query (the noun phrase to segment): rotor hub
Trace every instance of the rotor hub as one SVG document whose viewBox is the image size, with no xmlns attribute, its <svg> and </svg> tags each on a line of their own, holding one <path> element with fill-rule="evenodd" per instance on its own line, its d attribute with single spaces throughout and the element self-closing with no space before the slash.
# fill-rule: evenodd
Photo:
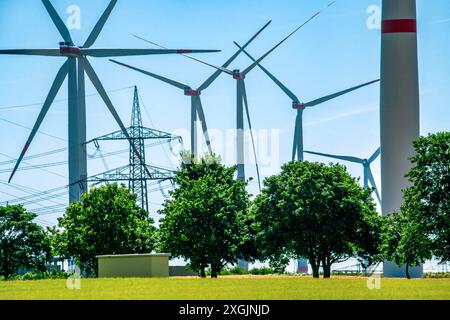
<svg viewBox="0 0 450 320">
<path fill-rule="evenodd" d="M 245 75 L 240 72 L 240 70 L 233 70 L 233 78 L 237 80 L 243 80 L 245 79 Z"/>
<path fill-rule="evenodd" d="M 292 108 L 298 110 L 303 110 L 305 109 L 305 105 L 304 103 L 294 102 L 292 104 Z"/>
<path fill-rule="evenodd" d="M 188 96 L 200 96 L 201 92 L 202 91 L 190 89 L 185 89 L 184 92 L 185 95 Z"/>
<path fill-rule="evenodd" d="M 80 48 L 68 42 L 60 42 L 60 53 L 61 55 L 72 56 L 77 56 L 81 55 Z"/>
</svg>

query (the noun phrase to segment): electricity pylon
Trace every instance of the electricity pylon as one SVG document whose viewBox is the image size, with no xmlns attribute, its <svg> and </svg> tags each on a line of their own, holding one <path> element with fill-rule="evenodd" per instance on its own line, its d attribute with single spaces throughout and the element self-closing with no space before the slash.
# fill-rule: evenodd
<svg viewBox="0 0 450 320">
<path fill-rule="evenodd" d="M 157 130 L 149 128 L 143 126 L 137 87 L 135 85 L 131 122 L 131 126 L 125 129 L 131 138 L 131 143 L 129 153 L 129 164 L 118 168 L 114 169 L 89 177 L 88 181 L 97 184 L 104 182 L 119 181 L 128 181 L 129 188 L 137 197 L 137 203 L 148 212 L 148 198 L 147 181 L 151 180 L 160 182 L 173 179 L 173 171 L 146 164 L 145 151 L 145 140 L 158 140 L 158 144 L 163 143 L 169 143 L 174 140 L 181 141 L 181 137 Z M 123 131 L 119 130 L 91 140 L 87 143 L 93 143 L 99 150 L 99 141 L 126 140 L 127 138 Z"/>
</svg>

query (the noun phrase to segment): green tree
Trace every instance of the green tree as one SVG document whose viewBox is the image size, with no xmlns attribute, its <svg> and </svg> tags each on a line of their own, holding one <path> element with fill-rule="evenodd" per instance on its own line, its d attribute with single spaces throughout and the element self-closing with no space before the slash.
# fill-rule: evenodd
<svg viewBox="0 0 450 320">
<path fill-rule="evenodd" d="M 170 193 L 171 198 L 165 201 L 163 209 L 158 212 L 164 216 L 160 221 L 160 227 L 159 231 L 162 250 L 169 252 L 174 256 L 189 259 L 191 269 L 200 272 L 201 276 L 206 277 L 205 268 L 211 266 L 211 277 L 217 277 L 218 273 L 229 263 L 236 263 L 239 258 L 244 258 L 249 247 L 250 240 L 247 216 L 247 210 L 249 202 L 249 196 L 245 190 L 246 182 L 234 178 L 236 167 L 227 167 L 221 164 L 217 155 L 196 160 L 182 161 L 180 168 L 175 175 L 174 181 L 178 187 Z"/>
<path fill-rule="evenodd" d="M 152 225 L 154 221 L 147 212 L 136 204 L 136 196 L 123 185 L 109 184 L 98 188 L 91 189 L 88 194 L 83 195 L 81 202 L 72 203 L 67 209 L 63 217 L 58 219 L 60 231 L 54 237 L 55 247 L 60 256 L 68 258 L 73 257 L 82 270 L 90 274 L 97 274 L 98 270 L 96 255 L 115 254 L 149 253 L 156 247 L 156 228 Z"/>
<path fill-rule="evenodd" d="M 303 257 L 308 259 L 312 267 L 314 277 L 319 277 L 319 269 L 321 265 L 324 272 L 324 277 L 330 277 L 332 263 L 343 262 L 353 256 L 374 255 L 379 253 L 381 225 L 370 190 L 365 190 L 351 177 L 343 166 L 304 162 L 291 162 L 283 166 L 280 174 L 267 178 L 261 194 L 256 198 L 252 207 L 252 213 L 254 217 L 254 227 L 257 231 L 256 242 L 260 259 L 270 259 L 276 262 L 286 261 L 286 257 L 294 258 Z"/>
<path fill-rule="evenodd" d="M 441 260 L 441 262 L 450 261 L 450 132 L 442 132 L 423 137 L 414 142 L 414 146 L 416 153 L 411 159 L 413 167 L 406 175 L 412 185 L 404 190 L 404 203 L 401 208 L 402 213 L 408 221 L 408 225 L 412 225 L 418 233 L 412 233 L 413 237 L 419 237 L 419 240 L 413 242 L 417 244 L 429 242 L 429 246 L 423 246 L 417 249 L 422 252 L 428 248 L 434 256 Z M 429 254 L 424 254 L 424 256 L 429 256 Z"/>
<path fill-rule="evenodd" d="M 431 259 L 430 241 L 425 232 L 421 229 L 421 225 L 412 220 L 406 214 L 402 213 L 383 218 L 384 220 L 382 235 L 383 241 L 381 249 L 385 259 L 393 261 L 399 266 L 406 265 L 406 277 L 410 280 L 409 268 L 411 267 L 418 266 L 426 261 L 426 259 Z"/>
<path fill-rule="evenodd" d="M 27 269 L 31 271 L 45 271 L 45 263 L 50 260 L 51 256 L 50 241 L 45 229 L 32 221 L 38 216 L 36 214 L 27 212 L 22 206 L 18 205 L 10 206 L 0 207 L 0 273 L 5 279 L 9 279 L 13 275 L 20 269 Z"/>
</svg>

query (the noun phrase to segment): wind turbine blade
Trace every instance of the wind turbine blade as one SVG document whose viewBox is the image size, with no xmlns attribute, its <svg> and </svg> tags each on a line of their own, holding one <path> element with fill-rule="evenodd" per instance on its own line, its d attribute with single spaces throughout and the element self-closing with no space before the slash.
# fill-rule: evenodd
<svg viewBox="0 0 450 320">
<path fill-rule="evenodd" d="M 369 163 L 371 163 L 376 160 L 381 153 L 381 147 L 379 147 L 375 152 L 369 159 L 369 161 L 368 159 Z"/>
<path fill-rule="evenodd" d="M 134 152 L 138 156 L 140 163 L 146 165 L 143 161 L 142 155 L 140 154 L 128 133 L 128 132 L 122 121 L 116 111 L 104 88 L 94 70 L 87 59 L 82 57 L 79 60 L 80 63 L 82 63 L 84 69 L 89 78 L 109 110 L 118 124 L 123 133 L 128 140 Z M 152 175 L 146 167 L 146 171 L 149 176 Z"/>
<path fill-rule="evenodd" d="M 212 154 L 212 150 L 211 143 L 208 131 L 207 126 L 206 120 L 203 107 L 199 96 L 197 96 L 196 98 L 195 96 L 196 103 L 196 107 L 200 122 L 201 122 L 203 134 L 208 148 L 209 153 Z"/>
<path fill-rule="evenodd" d="M 125 67 L 131 69 L 149 76 L 169 84 L 183 90 L 191 88 L 190 87 L 190 86 L 174 80 L 169 79 L 147 71 L 131 66 L 117 61 L 112 59 L 108 60 L 114 63 Z"/>
<path fill-rule="evenodd" d="M 253 132 L 249 110 L 247 97 L 245 83 L 246 82 L 242 81 L 242 89 L 244 101 L 244 104 L 246 112 L 247 119 L 249 126 L 250 133 L 251 137 L 253 152 L 256 165 L 257 176 L 258 182 L 259 191 L 261 191 L 261 183 L 259 170 L 259 166 L 257 156 L 255 143 L 254 139 Z"/>
<path fill-rule="evenodd" d="M 13 49 L 11 50 L 0 50 L 0 54 L 22 55 L 28 55 L 47 56 L 60 56 L 60 50 L 58 49 Z"/>
<path fill-rule="evenodd" d="M 236 58 L 258 35 L 265 29 L 269 26 L 268 25 L 273 21 L 271 20 L 270 20 L 254 35 L 246 42 L 240 50 L 239 50 L 222 65 L 222 68 L 227 68 Z M 210 76 L 197 90 L 201 91 L 209 87 L 217 78 L 221 73 L 221 70 L 218 70 Z"/>
<path fill-rule="evenodd" d="M 84 49 L 80 49 L 81 54 L 94 57 L 111 57 L 128 56 L 151 55 L 174 54 L 197 53 L 218 52 L 221 50 L 199 50 L 177 49 Z"/>
<path fill-rule="evenodd" d="M 271 73 L 264 67 L 260 64 L 258 64 L 258 66 L 271 80 L 275 82 L 286 95 L 291 98 L 291 100 L 295 102 L 299 102 L 299 100 L 295 94 L 285 86 Z M 255 62 L 256 60 L 245 50 L 242 51 L 251 59 L 251 60 Z M 243 49 L 237 42 L 234 42 L 235 45 L 242 50 Z"/>
<path fill-rule="evenodd" d="M 66 26 L 58 14 L 49 0 L 42 0 L 42 2 L 54 23 L 58 30 L 61 35 L 65 41 L 71 43 L 69 44 L 73 44 L 73 42 L 70 34 Z"/>
<path fill-rule="evenodd" d="M 184 56 L 195 61 L 199 62 L 203 64 L 211 67 L 217 69 L 216 73 L 219 74 L 222 72 L 232 75 L 234 74 L 231 70 L 226 69 L 226 67 L 220 67 L 190 55 L 186 54 L 181 54 Z M 161 45 L 138 36 L 135 35 L 133 36 L 137 38 L 151 44 L 163 49 L 167 49 L 168 48 Z M 201 90 L 206 89 L 202 86 L 197 89 L 199 91 L 203 91 Z"/>
<path fill-rule="evenodd" d="M 68 64 L 67 60 L 60 69 L 57 74 L 48 94 L 46 99 L 35 123 L 30 134 L 20 155 L 11 174 L 9 178 L 8 183 L 10 183 L 22 160 L 45 117 L 59 90 L 63 83 L 69 71 Z"/>
<path fill-rule="evenodd" d="M 351 162 L 363 164 L 364 160 L 356 157 L 346 156 L 335 155 L 322 153 L 315 152 L 309 151 L 304 151 L 305 153 L 317 155 L 326 157 L 331 158 L 338 159 Z"/>
<path fill-rule="evenodd" d="M 220 72 L 218 73 L 223 72 L 229 74 L 229 75 L 233 75 L 233 73 L 232 71 L 227 69 L 210 63 L 192 56 L 184 54 L 184 56 L 208 66 L 209 66 L 218 70 Z M 199 87 L 199 91 L 201 91 L 200 89 Z"/>
<path fill-rule="evenodd" d="M 232 71 L 225 69 L 227 68 L 217 66 L 208 62 L 205 61 L 197 58 L 193 56 L 183 53 L 181 53 L 181 55 L 193 60 L 201 63 L 214 68 L 220 70 L 219 73 L 222 72 L 228 73 L 231 75 L 233 74 Z M 162 49 L 164 49 L 168 50 L 168 48 L 156 43 L 138 36 L 134 35 L 133 36 L 135 37 L 146 42 L 158 47 Z M 197 90 L 201 91 L 200 89 Z M 221 50 L 216 50 L 219 51 Z"/>
<path fill-rule="evenodd" d="M 371 170 L 369 166 L 368 173 L 369 176 L 368 176 L 370 183 L 374 189 L 374 191 L 379 202 L 381 205 L 381 198 L 378 189 L 376 185 L 376 183 Z"/>
<path fill-rule="evenodd" d="M 88 48 L 92 46 L 97 39 L 104 26 L 112 11 L 117 2 L 117 0 L 111 0 L 111 1 L 99 20 L 98 21 L 91 33 L 83 46 L 84 48 Z"/>
<path fill-rule="evenodd" d="M 315 18 L 322 12 L 320 11 L 319 11 L 313 15 L 308 20 L 298 27 L 282 40 L 271 49 L 258 59 L 241 73 L 244 75 L 248 74 L 251 70 L 269 55 L 282 44 L 289 38 L 299 30 Z"/>
<path fill-rule="evenodd" d="M 342 91 L 323 97 L 312 101 L 307 103 L 305 103 L 305 107 L 310 107 L 318 105 L 346 94 L 361 88 L 380 81 L 380 79 L 376 79 L 378 80 L 371 81 Z"/>
</svg>

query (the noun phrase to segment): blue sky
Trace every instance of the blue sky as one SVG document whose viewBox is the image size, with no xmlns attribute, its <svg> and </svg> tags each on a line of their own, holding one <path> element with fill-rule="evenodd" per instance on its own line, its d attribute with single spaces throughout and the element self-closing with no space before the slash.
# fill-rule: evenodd
<svg viewBox="0 0 450 320">
<path fill-rule="evenodd" d="M 227 1 L 209 0 L 174 0 L 168 1 L 120 0 L 93 48 L 149 48 L 147 44 L 131 36 L 136 34 L 171 48 L 194 48 L 221 49 L 221 53 L 203 54 L 198 57 L 219 65 L 236 51 L 232 41 L 244 42 L 271 18 L 273 23 L 247 48 L 254 56 L 261 55 L 319 9 L 327 5 L 328 0 L 231 0 Z M 305 102 L 379 77 L 380 31 L 367 28 L 368 6 L 381 4 L 379 0 L 341 0 L 291 38 L 262 63 L 300 98 Z M 19 171 L 15 178 L 13 187 L 6 184 L 12 164 L 1 164 L 18 156 L 29 134 L 27 127 L 32 127 L 57 71 L 64 62 L 64 58 L 0 56 L 0 203 L 35 192 L 22 186 L 42 191 L 67 185 L 67 165 L 41 169 Z M 305 149 L 322 152 L 369 157 L 379 145 L 379 85 L 373 85 L 334 101 L 306 111 L 304 118 Z M 418 0 L 419 46 L 421 105 L 421 134 L 449 130 L 450 70 L 450 0 Z M 144 125 L 169 132 L 189 131 L 190 101 L 179 90 L 101 59 L 89 58 L 123 121 L 129 124 L 132 102 L 132 86 L 137 85 L 142 96 Z M 253 125 L 256 130 L 280 130 L 279 160 L 275 168 L 262 168 L 264 175 L 275 173 L 278 165 L 290 160 L 295 116 L 290 101 L 260 70 L 254 69 L 246 80 Z M 0 0 L 0 49 L 57 47 L 61 37 L 40 1 L 22 0 Z M 200 85 L 214 70 L 180 56 L 121 57 L 117 60 L 196 86 Z M 222 75 L 202 96 L 209 128 L 224 132 L 235 127 L 235 82 L 228 76 Z M 67 90 L 64 84 L 45 120 L 28 153 L 30 155 L 67 147 Z M 81 29 L 70 31 L 76 44 L 82 45 L 108 3 L 108 0 L 53 0 L 54 7 L 65 21 L 69 15 L 65 12 L 71 4 L 81 8 Z M 94 95 L 87 98 L 88 139 L 117 130 L 117 126 L 99 97 Z M 68 199 L 59 192 L 48 201 L 29 203 L 29 209 L 42 208 L 39 222 L 52 225 L 59 213 L 47 208 L 62 206 Z M 168 148 L 156 147 L 147 151 L 148 163 L 170 168 L 177 164 L 168 155 Z M 68 155 L 63 152 L 50 156 L 27 161 L 23 166 L 65 161 Z M 164 199 L 157 187 L 150 195 L 151 214 L 156 216 L 156 210 Z M 111 169 L 126 164 L 128 154 L 107 158 L 107 167 Z M 106 169 L 101 160 L 88 160 L 89 175 L 102 172 Z M 102 144 L 103 153 L 123 149 L 128 145 L 120 143 Z M 243 69 L 251 63 L 245 56 L 240 56 L 230 67 Z M 348 164 L 349 171 L 356 176 L 363 174 L 361 166 Z M 372 166 L 379 186 L 379 160 Z M 329 162 L 323 158 L 306 156 L 307 160 Z M 91 84 L 87 81 L 87 94 L 96 93 Z M 248 176 L 255 176 L 254 166 L 248 166 Z M 256 184 L 251 182 L 249 189 L 253 194 L 257 192 Z"/>
</svg>

